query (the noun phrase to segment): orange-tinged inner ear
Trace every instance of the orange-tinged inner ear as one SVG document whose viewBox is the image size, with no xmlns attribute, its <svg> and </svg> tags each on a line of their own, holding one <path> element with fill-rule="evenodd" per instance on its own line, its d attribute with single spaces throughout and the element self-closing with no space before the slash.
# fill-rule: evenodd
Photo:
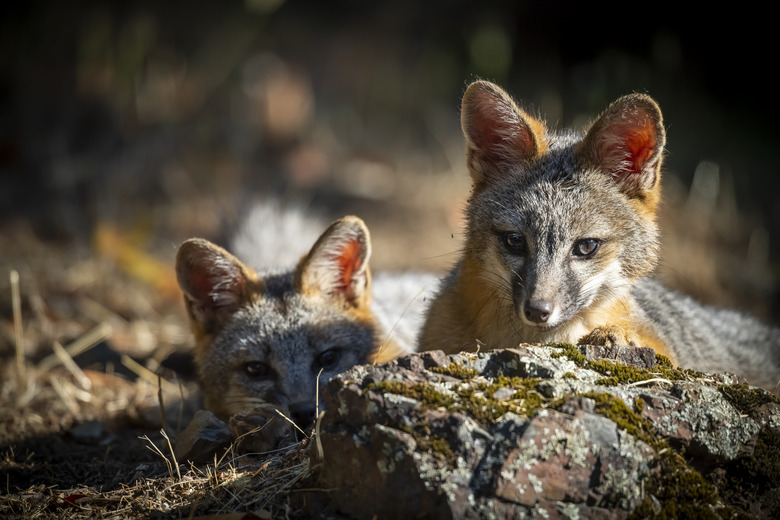
<svg viewBox="0 0 780 520">
<path fill-rule="evenodd" d="M 650 125 L 641 130 L 633 133 L 627 138 L 626 143 L 629 150 L 632 168 L 632 173 L 640 173 L 646 164 L 650 159 L 654 153 L 657 145 L 656 141 L 654 128 Z"/>
<path fill-rule="evenodd" d="M 346 291 L 351 285 L 351 281 L 355 272 L 359 267 L 362 262 L 362 250 L 358 241 L 350 241 L 343 247 L 342 254 L 338 257 L 340 277 L 338 291 Z"/>
</svg>

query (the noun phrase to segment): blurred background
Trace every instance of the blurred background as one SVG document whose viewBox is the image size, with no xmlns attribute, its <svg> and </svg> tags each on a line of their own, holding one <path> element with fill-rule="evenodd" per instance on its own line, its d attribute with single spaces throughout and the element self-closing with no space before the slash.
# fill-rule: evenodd
<svg viewBox="0 0 780 520">
<path fill-rule="evenodd" d="M 20 2 L 2 7 L 0 29 L 0 314 L 5 318 L 0 351 L 12 351 L 9 270 L 20 271 L 23 303 L 33 344 L 48 345 L 52 337 L 76 337 L 100 320 L 114 322 L 114 347 L 176 345 L 189 341 L 172 267 L 177 245 L 190 236 L 201 236 L 225 245 L 259 199 L 301 208 L 323 223 L 348 213 L 362 216 L 373 233 L 373 269 L 415 269 L 442 272 L 455 261 L 461 238 L 461 215 L 470 187 L 459 123 L 460 98 L 468 82 L 479 77 L 501 83 L 529 112 L 541 114 L 551 125 L 583 127 L 617 96 L 646 91 L 661 104 L 668 133 L 662 223 L 665 251 L 660 274 L 668 283 L 709 303 L 739 307 L 774 323 L 780 322 L 778 280 L 780 237 L 778 115 L 772 69 L 778 45 L 769 17 L 757 12 L 682 10 L 680 4 L 597 7 L 581 2 L 479 1 L 378 2 L 293 0 L 155 1 L 117 2 L 76 0 Z M 308 249 L 321 226 L 307 234 L 289 234 L 286 239 Z"/>
</svg>

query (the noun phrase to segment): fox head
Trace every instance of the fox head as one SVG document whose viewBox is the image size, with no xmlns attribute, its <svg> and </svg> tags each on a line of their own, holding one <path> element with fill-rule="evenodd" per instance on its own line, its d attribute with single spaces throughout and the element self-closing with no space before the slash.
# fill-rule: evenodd
<svg viewBox="0 0 780 520">
<path fill-rule="evenodd" d="M 317 382 L 323 385 L 333 376 L 353 366 L 370 360 L 378 345 L 377 328 L 369 308 L 371 298 L 368 262 L 371 253 L 369 232 L 363 221 L 356 217 L 344 217 L 334 223 L 324 232 L 294 271 L 259 275 L 225 250 L 203 239 L 189 239 L 181 245 L 177 255 L 176 272 L 196 339 L 195 360 L 199 375 L 205 406 L 224 419 L 240 411 L 270 404 L 276 406 L 303 428 L 315 418 Z"/>
<path fill-rule="evenodd" d="M 498 309 L 513 331 L 528 341 L 543 341 L 555 338 L 571 340 L 566 327 L 593 327 L 586 323 L 599 310 L 615 304 L 626 294 L 632 281 L 653 271 L 658 259 L 658 233 L 655 216 L 660 194 L 660 170 L 665 137 L 660 108 L 649 96 L 638 94 L 623 96 L 609 106 L 584 133 L 548 131 L 545 123 L 527 114 L 499 87 L 483 80 L 471 84 L 463 97 L 461 119 L 468 149 L 467 162 L 474 186 L 467 212 L 466 254 L 461 268 L 470 270 L 482 288 L 483 300 L 475 299 L 472 305 L 482 305 L 487 298 L 498 302 Z"/>
</svg>

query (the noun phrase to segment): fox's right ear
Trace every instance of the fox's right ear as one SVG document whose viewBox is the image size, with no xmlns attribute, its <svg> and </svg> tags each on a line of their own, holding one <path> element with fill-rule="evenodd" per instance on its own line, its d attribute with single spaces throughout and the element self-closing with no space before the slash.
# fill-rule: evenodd
<svg viewBox="0 0 780 520">
<path fill-rule="evenodd" d="M 602 171 L 616 181 L 623 192 L 630 197 L 641 199 L 653 206 L 657 205 L 660 194 L 660 172 L 665 142 L 665 133 L 661 111 L 657 103 L 647 95 L 639 94 L 631 94 L 622 97 L 611 104 L 592 125 L 581 144 L 579 153 L 584 162 Z"/>
<path fill-rule="evenodd" d="M 304 294 L 322 297 L 340 302 L 350 307 L 365 308 L 370 304 L 370 274 L 368 264 L 371 252 L 369 229 L 359 217 L 347 216 L 335 222 L 321 235 L 308 254 L 300 263 L 296 271 L 295 282 L 298 290 Z"/>
<path fill-rule="evenodd" d="M 204 239 L 189 239 L 180 246 L 176 261 L 176 270 L 178 282 L 184 294 L 186 307 L 195 325 L 199 327 L 203 333 L 212 333 L 219 329 L 246 300 L 251 275 L 243 264 L 225 250 Z"/>
<path fill-rule="evenodd" d="M 544 138 L 546 131 L 544 123 L 530 116 L 520 109 L 506 92 L 495 84 L 485 81 L 477 81 L 469 85 L 462 100 L 461 117 L 461 124 L 468 148 L 468 165 L 476 190 L 499 176 L 503 176 L 511 166 L 525 163 L 541 155 L 547 146 Z"/>
</svg>

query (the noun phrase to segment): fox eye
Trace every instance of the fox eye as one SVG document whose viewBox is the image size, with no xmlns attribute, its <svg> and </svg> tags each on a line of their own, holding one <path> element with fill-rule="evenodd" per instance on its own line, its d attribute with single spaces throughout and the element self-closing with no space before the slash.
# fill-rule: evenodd
<svg viewBox="0 0 780 520">
<path fill-rule="evenodd" d="M 504 244 L 508 251 L 512 253 L 517 255 L 521 255 L 525 253 L 526 249 L 526 243 L 524 238 L 521 234 L 513 232 L 509 232 L 504 235 Z"/>
<path fill-rule="evenodd" d="M 264 377 L 268 376 L 269 372 L 269 368 L 265 363 L 258 361 L 252 361 L 247 363 L 243 366 L 245 371 L 250 377 L 257 378 Z"/>
<path fill-rule="evenodd" d="M 323 369 L 327 370 L 331 369 L 335 367 L 339 361 L 341 356 L 340 351 L 336 349 L 330 349 L 320 354 L 316 359 L 318 366 Z"/>
<path fill-rule="evenodd" d="M 573 249 L 572 254 L 577 257 L 585 258 L 590 257 L 595 254 L 598 249 L 600 245 L 600 241 L 596 239 L 587 238 L 589 239 L 583 239 L 576 242 Z"/>
</svg>

